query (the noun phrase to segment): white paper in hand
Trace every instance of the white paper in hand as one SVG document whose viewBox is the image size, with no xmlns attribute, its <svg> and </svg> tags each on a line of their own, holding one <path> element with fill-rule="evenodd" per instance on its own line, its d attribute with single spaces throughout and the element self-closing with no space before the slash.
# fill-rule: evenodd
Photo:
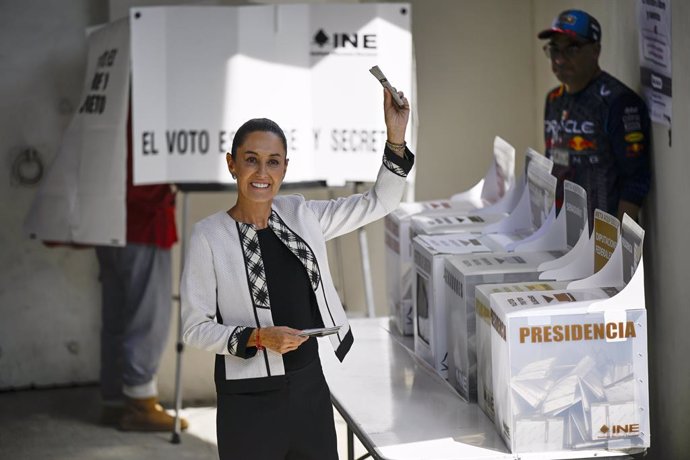
<svg viewBox="0 0 690 460">
<path fill-rule="evenodd" d="M 397 91 L 390 83 L 378 66 L 374 66 L 368 71 L 378 79 L 382 86 L 388 90 L 393 98 L 398 107 L 403 107 L 404 103 L 400 97 Z"/>
<path fill-rule="evenodd" d="M 329 327 L 309 329 L 305 329 L 300 332 L 297 336 L 308 337 L 314 336 L 317 337 L 321 337 L 337 333 L 341 326 L 332 326 L 334 327 Z"/>
</svg>

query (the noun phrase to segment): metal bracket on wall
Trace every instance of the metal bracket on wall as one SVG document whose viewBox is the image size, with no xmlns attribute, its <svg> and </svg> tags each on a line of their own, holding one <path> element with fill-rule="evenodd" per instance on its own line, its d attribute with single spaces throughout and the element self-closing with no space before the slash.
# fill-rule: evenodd
<svg viewBox="0 0 690 460">
<path fill-rule="evenodd" d="M 11 172 L 11 179 L 12 183 L 24 186 L 32 186 L 37 184 L 42 178 L 44 169 L 43 162 L 38 151 L 31 147 L 26 147 L 17 154 L 12 163 Z"/>
</svg>

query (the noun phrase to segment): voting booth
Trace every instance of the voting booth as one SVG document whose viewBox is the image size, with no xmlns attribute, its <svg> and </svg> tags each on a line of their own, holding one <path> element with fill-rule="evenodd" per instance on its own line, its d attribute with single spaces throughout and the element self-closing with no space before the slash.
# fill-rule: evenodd
<svg viewBox="0 0 690 460">
<path fill-rule="evenodd" d="M 348 181 L 373 181 L 380 165 L 385 139 L 381 86 L 368 70 L 377 64 L 393 85 L 414 101 L 409 5 L 402 3 L 355 5 L 289 5 L 132 8 L 131 13 L 133 84 L 132 88 L 136 183 L 169 182 L 230 182 L 224 161 L 235 130 L 249 118 L 266 117 L 277 122 L 287 134 L 290 163 L 286 178 L 288 182 L 323 180 L 330 184 L 342 184 Z"/>
<path fill-rule="evenodd" d="M 185 184 L 185 190 L 194 190 L 195 184 L 231 184 L 225 157 L 236 129 L 250 118 L 265 117 L 276 121 L 286 133 L 290 163 L 285 182 L 342 185 L 348 182 L 373 182 L 381 162 L 386 137 L 382 106 L 382 88 L 368 69 L 378 64 L 393 85 L 415 103 L 410 8 L 406 3 L 340 5 L 165 6 L 131 8 L 129 17 L 93 30 L 88 37 L 87 71 L 79 108 L 67 130 L 57 156 L 41 184 L 25 223 L 25 232 L 34 238 L 59 242 L 121 246 L 125 244 L 125 198 L 128 115 L 131 111 L 133 175 L 134 185 L 162 183 Z M 414 151 L 415 118 L 411 120 L 406 138 Z"/>
</svg>

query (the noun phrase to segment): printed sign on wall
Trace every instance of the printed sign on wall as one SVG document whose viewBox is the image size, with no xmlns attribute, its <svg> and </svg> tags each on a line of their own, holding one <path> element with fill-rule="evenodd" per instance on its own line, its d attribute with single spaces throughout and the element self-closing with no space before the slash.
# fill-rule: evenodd
<svg viewBox="0 0 690 460">
<path fill-rule="evenodd" d="M 410 9 L 408 4 L 359 4 L 355 5 L 299 5 L 220 7 L 159 7 L 133 8 L 130 13 L 132 56 L 134 167 L 134 183 L 139 184 L 169 182 L 231 182 L 224 156 L 230 148 L 235 130 L 248 119 L 264 117 L 276 121 L 286 132 L 290 162 L 286 182 L 324 180 L 334 184 L 349 181 L 373 181 L 379 168 L 386 134 L 382 106 L 382 87 L 367 70 L 378 64 L 395 87 L 411 96 L 412 80 L 412 46 L 410 30 Z"/>
<path fill-rule="evenodd" d="M 640 72 L 643 91 L 650 113 L 650 119 L 670 128 L 672 121 L 672 75 L 671 42 L 671 0 L 638 0 L 639 41 Z"/>
</svg>

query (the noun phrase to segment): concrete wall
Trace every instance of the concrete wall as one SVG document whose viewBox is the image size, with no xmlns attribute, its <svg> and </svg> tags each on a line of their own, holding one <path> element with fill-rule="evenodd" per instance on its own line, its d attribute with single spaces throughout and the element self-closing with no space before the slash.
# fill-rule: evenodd
<svg viewBox="0 0 690 460">
<path fill-rule="evenodd" d="M 56 152 L 63 133 L 77 105 L 82 86 L 86 52 L 84 34 L 86 26 L 107 21 L 106 2 L 72 0 L 67 9 L 61 0 L 3 0 L 0 4 L 0 158 L 0 217 L 0 264 L 2 271 L 0 282 L 0 389 L 21 386 L 90 381 L 98 379 L 100 300 L 97 283 L 97 264 L 92 250 L 47 249 L 39 242 L 29 240 L 22 235 L 22 223 L 31 203 L 35 187 L 23 185 L 12 173 L 14 164 L 26 148 L 36 148 L 44 166 L 48 166 Z"/>
</svg>

